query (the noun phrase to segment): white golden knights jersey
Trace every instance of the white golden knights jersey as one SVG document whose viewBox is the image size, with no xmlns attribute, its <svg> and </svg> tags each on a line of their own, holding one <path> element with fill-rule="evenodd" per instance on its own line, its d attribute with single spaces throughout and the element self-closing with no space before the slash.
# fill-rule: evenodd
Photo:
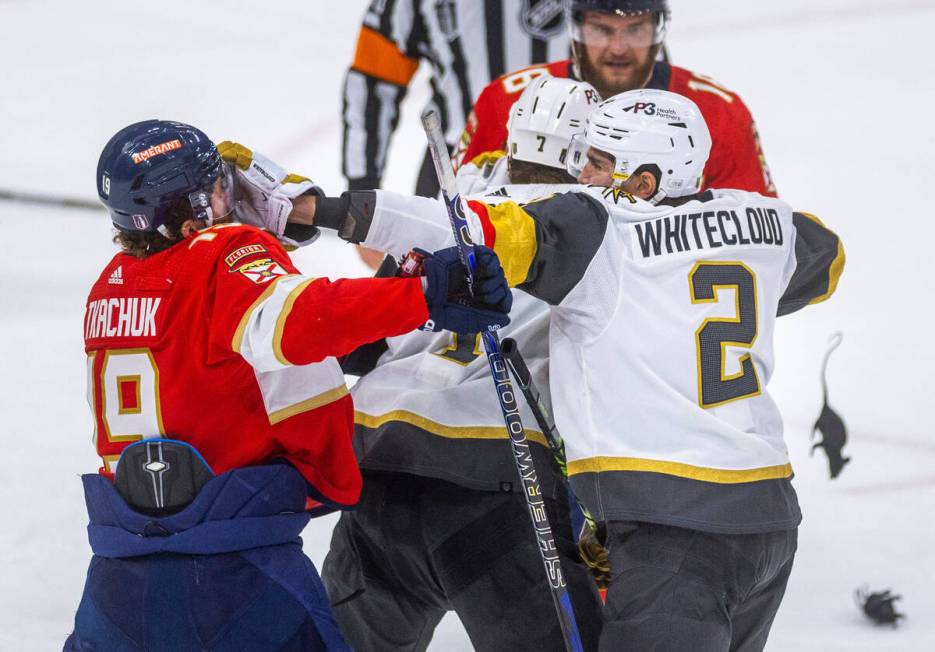
<svg viewBox="0 0 935 652">
<path fill-rule="evenodd" d="M 386 348 L 352 389 L 355 406 L 355 448 L 362 469 L 402 472 L 443 479 L 464 486 L 485 490 L 519 490 L 515 466 L 483 345 L 478 334 L 416 332 L 386 339 Z M 501 336 L 516 339 L 538 387 L 547 395 L 549 305 L 521 291 L 515 291 L 510 324 L 500 331 Z M 430 251 L 454 244 L 448 221 L 429 220 L 410 231 L 399 233 L 403 238 L 393 238 L 394 230 L 372 226 L 365 245 L 379 245 L 379 249 L 397 258 L 416 245 Z M 552 491 L 552 474 L 545 472 L 551 462 L 545 439 L 523 399 L 519 398 L 521 416 L 546 495 Z M 508 186 L 486 200 L 492 203 L 540 196 L 550 186 Z M 384 227 L 392 222 L 393 209 L 385 204 L 380 208 Z M 473 188 L 481 188 L 480 180 L 471 180 Z"/>
<path fill-rule="evenodd" d="M 549 369 L 555 418 L 566 443 L 568 470 L 575 490 L 598 519 L 650 521 L 728 534 L 793 528 L 801 521 L 779 411 L 765 389 L 774 367 L 772 338 L 776 318 L 831 296 L 844 266 L 844 252 L 838 237 L 811 215 L 795 212 L 781 200 L 741 191 L 711 190 L 677 205 L 653 205 L 608 188 L 565 186 L 555 195 L 530 202 L 470 200 L 477 240 L 496 250 L 511 284 L 551 305 Z M 425 230 L 426 222 L 447 219 L 441 203 L 379 192 L 366 246 Z"/>
<path fill-rule="evenodd" d="M 534 64 L 566 58 L 570 52 L 562 0 L 372 0 L 363 19 L 353 61 L 348 71 L 344 87 L 344 106 L 343 171 L 352 189 L 379 187 L 384 170 L 389 143 L 398 123 L 401 103 L 421 61 L 431 66 L 431 104 L 440 114 L 448 143 L 453 145 L 461 134 L 474 102 L 486 85 L 504 73 Z"/>
</svg>

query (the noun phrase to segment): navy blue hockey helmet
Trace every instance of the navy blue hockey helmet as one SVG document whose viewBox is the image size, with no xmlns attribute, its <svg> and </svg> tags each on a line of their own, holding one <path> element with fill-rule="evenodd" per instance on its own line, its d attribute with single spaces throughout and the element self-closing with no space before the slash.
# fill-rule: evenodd
<svg viewBox="0 0 935 652">
<path fill-rule="evenodd" d="M 163 231 L 171 206 L 181 199 L 186 199 L 192 207 L 194 217 L 210 223 L 228 214 L 233 206 L 233 178 L 228 168 L 223 162 L 213 142 L 201 131 L 193 126 L 173 121 L 149 120 L 133 124 L 117 132 L 104 147 L 98 162 L 97 183 L 99 198 L 108 209 L 115 227 L 123 231 L 140 232 Z"/>
</svg>

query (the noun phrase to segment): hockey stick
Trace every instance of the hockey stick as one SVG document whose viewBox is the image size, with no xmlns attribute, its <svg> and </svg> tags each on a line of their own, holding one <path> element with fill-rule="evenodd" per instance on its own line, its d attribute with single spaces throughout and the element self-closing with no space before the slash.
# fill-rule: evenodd
<svg viewBox="0 0 935 652">
<path fill-rule="evenodd" d="M 512 375 L 523 394 L 540 428 L 547 439 L 563 481 L 568 482 L 567 464 L 564 443 L 550 412 L 542 400 L 541 393 L 533 380 L 530 372 L 518 348 L 516 341 L 511 338 L 506 338 L 501 343 L 501 351 Z M 589 511 L 579 500 L 569 485 L 568 490 L 570 499 L 574 501 L 581 513 L 584 522 L 576 528 L 579 538 L 584 534 L 584 527 L 588 528 L 593 536 L 597 536 L 597 525 Z"/>
<path fill-rule="evenodd" d="M 609 562 L 608 553 L 601 541 L 603 537 L 592 515 L 575 494 L 568 479 L 566 457 L 564 443 L 550 412 L 544 403 L 541 395 L 513 338 L 506 338 L 501 343 L 501 351 L 516 382 L 520 388 L 540 428 L 545 435 L 553 454 L 553 459 L 568 496 L 568 504 L 573 529 L 576 534 L 580 558 L 590 568 L 603 600 L 609 581 Z"/>
<path fill-rule="evenodd" d="M 546 512 L 536 471 L 519 413 L 507 366 L 500 351 L 500 343 L 495 331 L 481 334 L 484 344 L 517 469 L 523 485 L 524 493 L 566 648 L 570 652 L 583 652 L 583 646 L 564 578 L 558 553 Z M 474 249 L 461 198 L 456 189 L 454 172 L 441 129 L 440 117 L 430 108 L 422 114 L 422 121 L 449 219 L 466 273 L 469 287 L 473 287 L 473 276 L 476 265 Z"/>
<path fill-rule="evenodd" d="M 5 201 L 25 203 L 31 203 L 40 205 L 53 206 L 86 210 L 103 210 L 105 206 L 99 201 L 73 197 L 57 196 L 35 193 L 23 192 L 12 190 L 0 189 L 0 200 Z"/>
</svg>

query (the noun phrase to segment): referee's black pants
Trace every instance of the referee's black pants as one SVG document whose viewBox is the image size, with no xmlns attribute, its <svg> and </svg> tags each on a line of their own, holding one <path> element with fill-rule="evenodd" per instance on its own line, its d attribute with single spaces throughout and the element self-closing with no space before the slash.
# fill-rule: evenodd
<svg viewBox="0 0 935 652">
<path fill-rule="evenodd" d="M 756 652 L 763 650 L 774 618 L 781 602 L 792 567 L 797 543 L 797 529 L 759 534 L 724 535 L 649 523 L 610 522 L 607 526 L 607 545 L 612 576 L 604 609 L 605 622 L 600 641 L 600 652 L 622 650 L 644 652 Z"/>
<path fill-rule="evenodd" d="M 343 513 L 334 531 L 329 552 L 321 573 L 339 625 L 351 646 L 359 652 L 426 650 L 438 622 L 448 610 L 456 611 L 476 651 L 564 651 L 564 644 L 525 501 L 520 493 L 478 491 L 444 481 L 400 473 L 364 472 L 363 492 L 358 509 Z M 601 624 L 600 601 L 588 570 L 579 560 L 571 536 L 567 508 L 556 508 L 565 501 L 546 501 L 585 650 L 596 650 Z"/>
</svg>

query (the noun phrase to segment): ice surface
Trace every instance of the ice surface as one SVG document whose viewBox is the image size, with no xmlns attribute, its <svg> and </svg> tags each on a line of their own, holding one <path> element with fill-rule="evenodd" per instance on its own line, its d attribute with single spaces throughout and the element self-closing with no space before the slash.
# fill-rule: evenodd
<svg viewBox="0 0 935 652">
<path fill-rule="evenodd" d="M 935 166 L 935 45 L 935 4 L 930 1 L 672 0 L 675 19 L 669 42 L 675 62 L 713 77 L 741 93 L 755 115 L 780 193 L 797 207 L 817 214 L 842 235 L 849 262 L 838 293 L 830 302 L 780 321 L 777 331 L 777 369 L 770 388 L 783 411 L 805 519 L 794 572 L 768 650 L 935 650 L 935 448 L 930 423 L 934 358 L 931 254 L 935 223 L 926 203 Z M 340 83 L 352 53 L 364 0 L 256 3 L 244 2 L 0 0 L 0 60 L 4 61 L 0 99 L 0 187 L 93 197 L 96 158 L 104 142 L 121 126 L 150 116 L 195 123 L 216 139 L 234 138 L 339 192 Z M 85 395 L 81 329 L 86 291 L 113 251 L 105 214 L 0 203 L 0 298 L 0 358 L 3 455 L 0 466 L 0 650 L 55 650 L 70 630 L 89 555 L 79 474 L 97 468 Z M 852 463 L 831 483 L 821 453 L 808 457 L 809 429 L 820 408 L 818 372 L 827 337 L 837 329 L 846 337 L 830 364 L 831 401 L 850 427 Z M 386 186 L 409 190 L 424 147 L 416 115 L 428 95 L 423 82 L 413 87 L 392 152 Z M 864 582 L 905 595 L 900 607 L 910 616 L 896 631 L 872 627 L 854 608 L 851 591 Z M 352 249 L 330 239 L 300 253 L 297 264 L 311 275 L 364 275 Z M 457 619 L 448 616 L 436 632 L 433 650 L 471 649 Z M 320 565 L 335 517 L 316 520 L 305 532 L 306 551 Z"/>
</svg>

